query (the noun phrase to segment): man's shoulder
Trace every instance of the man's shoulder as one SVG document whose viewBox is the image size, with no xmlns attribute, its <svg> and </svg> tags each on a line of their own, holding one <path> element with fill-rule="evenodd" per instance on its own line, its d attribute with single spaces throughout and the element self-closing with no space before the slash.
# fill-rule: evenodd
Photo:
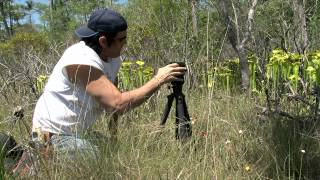
<svg viewBox="0 0 320 180">
<path fill-rule="evenodd" d="M 83 50 L 81 51 L 85 50 L 89 50 L 91 48 L 87 46 L 86 46 L 84 42 L 82 41 L 80 41 L 70 46 L 66 49 L 66 53 L 68 51 L 79 51 Z"/>
<path fill-rule="evenodd" d="M 98 55 L 96 54 L 94 50 L 89 47 L 82 41 L 76 43 L 69 47 L 68 47 L 64 53 L 65 55 L 80 58 L 80 57 L 85 58 L 96 59 L 100 59 Z"/>
</svg>

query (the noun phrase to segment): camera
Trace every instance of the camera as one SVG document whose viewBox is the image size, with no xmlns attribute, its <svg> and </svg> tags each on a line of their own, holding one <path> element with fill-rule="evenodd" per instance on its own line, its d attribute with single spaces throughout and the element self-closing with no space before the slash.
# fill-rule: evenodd
<svg viewBox="0 0 320 180">
<path fill-rule="evenodd" d="M 180 76 L 176 76 L 179 80 L 173 81 L 170 83 L 174 86 L 181 85 L 183 85 L 184 81 L 184 75 L 178 75 Z M 175 63 L 179 64 L 180 67 L 186 67 L 186 66 L 185 62 L 172 62 L 168 63 L 171 64 Z"/>
</svg>

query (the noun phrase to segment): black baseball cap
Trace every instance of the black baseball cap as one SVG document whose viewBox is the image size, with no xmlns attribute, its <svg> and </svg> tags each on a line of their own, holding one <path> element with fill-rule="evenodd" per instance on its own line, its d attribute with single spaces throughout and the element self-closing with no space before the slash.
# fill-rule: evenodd
<svg viewBox="0 0 320 180">
<path fill-rule="evenodd" d="M 114 33 L 126 30 L 127 28 L 127 23 L 123 16 L 116 12 L 110 9 L 104 8 L 106 9 L 100 9 L 96 10 L 92 13 L 86 26 L 83 26 L 75 30 L 75 34 L 79 37 L 82 38 L 91 37 L 98 34 L 99 32 Z"/>
</svg>

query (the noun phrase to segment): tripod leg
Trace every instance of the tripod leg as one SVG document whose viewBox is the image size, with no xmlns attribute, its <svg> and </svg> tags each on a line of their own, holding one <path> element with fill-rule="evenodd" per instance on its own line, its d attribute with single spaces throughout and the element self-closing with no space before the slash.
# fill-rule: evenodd
<svg viewBox="0 0 320 180">
<path fill-rule="evenodd" d="M 179 139 L 184 139 L 189 137 L 193 134 L 192 133 L 191 127 L 189 114 L 187 108 L 187 107 L 184 96 L 182 93 L 176 96 L 176 123 L 177 127 L 176 132 L 176 138 Z"/>
<path fill-rule="evenodd" d="M 167 96 L 167 104 L 166 104 L 164 112 L 162 116 L 160 125 L 164 125 L 165 124 L 167 119 L 170 112 L 171 107 L 174 99 L 174 94 L 171 94 Z"/>
</svg>

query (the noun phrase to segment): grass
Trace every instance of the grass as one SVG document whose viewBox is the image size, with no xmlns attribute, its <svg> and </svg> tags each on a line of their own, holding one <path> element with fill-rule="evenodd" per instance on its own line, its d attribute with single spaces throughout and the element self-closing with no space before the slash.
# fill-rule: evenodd
<svg viewBox="0 0 320 180">
<path fill-rule="evenodd" d="M 80 158 L 75 161 L 59 160 L 55 158 L 43 161 L 39 167 L 36 178 L 43 179 L 312 179 L 318 176 L 317 172 L 319 161 L 319 136 L 316 129 L 308 134 L 298 129 L 294 122 L 281 117 L 265 117 L 261 115 L 261 109 L 257 108 L 263 105 L 261 97 L 250 98 L 244 95 L 238 94 L 227 95 L 224 91 L 202 92 L 195 90 L 185 91 L 186 98 L 193 126 L 193 136 L 188 142 L 182 143 L 174 139 L 174 107 L 164 128 L 159 126 L 161 116 L 166 100 L 165 95 L 170 93 L 164 88 L 154 97 L 142 106 L 121 117 L 119 121 L 119 132 L 116 141 L 112 139 L 107 127 L 109 118 L 105 117 L 100 120 L 92 127 L 92 131 L 96 131 L 102 134 L 107 138 L 96 140 L 101 152 L 98 159 L 94 161 Z M 12 131 L 19 142 L 25 143 L 27 138 L 27 132 L 17 124 Z M 32 108 L 27 110 L 25 121 L 31 123 Z M 3 109 L 4 113 L 2 121 L 11 115 Z M 6 128 L 5 123 L 1 123 L 2 129 Z M 300 152 L 305 149 L 305 153 Z"/>
</svg>

